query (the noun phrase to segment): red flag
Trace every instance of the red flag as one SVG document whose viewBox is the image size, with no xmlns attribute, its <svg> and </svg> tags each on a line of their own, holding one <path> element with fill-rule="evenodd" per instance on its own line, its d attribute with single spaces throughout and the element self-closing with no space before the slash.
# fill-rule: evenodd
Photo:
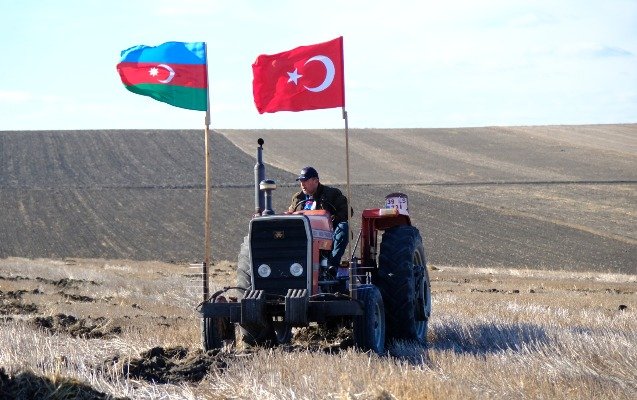
<svg viewBox="0 0 637 400">
<path fill-rule="evenodd" d="M 307 46 L 301 46 L 291 50 L 272 55 L 259 55 L 253 65 L 253 89 L 254 101 L 259 113 L 283 111 L 297 111 L 338 107 L 345 106 L 344 85 L 343 42 L 342 36 L 330 41 Z"/>
</svg>

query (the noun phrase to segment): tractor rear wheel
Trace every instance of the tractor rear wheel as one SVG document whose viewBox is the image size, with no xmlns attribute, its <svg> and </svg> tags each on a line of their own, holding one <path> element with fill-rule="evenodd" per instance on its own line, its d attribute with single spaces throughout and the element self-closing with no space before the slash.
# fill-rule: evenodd
<svg viewBox="0 0 637 400">
<path fill-rule="evenodd" d="M 425 254 L 420 234 L 417 228 L 407 225 L 400 225 L 386 230 L 383 234 L 380 248 L 378 273 L 373 282 L 379 288 L 386 308 L 387 330 L 387 340 L 414 340 L 424 344 L 426 340 L 428 318 L 431 310 L 430 287 L 428 274 L 426 268 Z"/>
<path fill-rule="evenodd" d="M 353 324 L 353 333 L 355 346 L 364 351 L 371 350 L 379 354 L 384 353 L 385 337 L 385 312 L 383 300 L 380 291 L 374 285 L 362 285 L 357 291 L 357 299 L 363 306 L 363 315 L 354 317 Z"/>
</svg>

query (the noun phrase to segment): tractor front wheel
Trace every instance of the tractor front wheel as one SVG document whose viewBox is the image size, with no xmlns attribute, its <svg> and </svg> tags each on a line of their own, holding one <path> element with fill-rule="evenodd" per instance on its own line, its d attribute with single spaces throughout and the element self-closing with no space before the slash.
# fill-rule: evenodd
<svg viewBox="0 0 637 400">
<path fill-rule="evenodd" d="M 362 285 L 357 292 L 357 300 L 363 305 L 363 315 L 356 316 L 353 321 L 353 333 L 355 346 L 364 351 L 371 350 L 379 354 L 384 353 L 385 335 L 385 312 L 383 300 L 380 291 L 374 285 Z"/>
<path fill-rule="evenodd" d="M 277 344 L 289 344 L 292 340 L 293 334 L 291 326 L 286 323 L 282 322 L 273 322 L 273 328 L 276 338 Z"/>
<path fill-rule="evenodd" d="M 415 265 L 415 278 L 416 300 L 415 318 L 416 340 L 421 343 L 426 343 L 426 339 L 429 319 L 431 312 L 431 292 L 430 281 L 426 265 Z"/>
<path fill-rule="evenodd" d="M 219 349 L 223 347 L 225 341 L 234 341 L 235 337 L 234 328 L 228 317 L 208 317 L 206 318 L 202 318 L 202 322 L 201 326 L 202 330 L 202 342 L 204 351 Z M 225 302 L 224 298 L 218 298 L 216 302 Z"/>
<path fill-rule="evenodd" d="M 238 255 L 237 280 L 237 287 L 243 290 L 248 290 L 252 288 L 252 271 L 250 253 L 249 241 L 249 237 L 245 236 Z"/>
<path fill-rule="evenodd" d="M 273 346 L 278 342 L 279 335 L 275 330 L 272 323 L 265 327 L 257 326 L 256 327 L 237 324 L 236 335 L 237 345 L 252 346 L 264 346 L 268 347 Z M 249 237 L 246 236 L 241 246 L 238 257 L 237 278 L 237 287 L 245 292 L 252 288 L 252 268 L 249 241 Z M 280 334 L 283 341 L 286 332 L 281 331 Z"/>
</svg>

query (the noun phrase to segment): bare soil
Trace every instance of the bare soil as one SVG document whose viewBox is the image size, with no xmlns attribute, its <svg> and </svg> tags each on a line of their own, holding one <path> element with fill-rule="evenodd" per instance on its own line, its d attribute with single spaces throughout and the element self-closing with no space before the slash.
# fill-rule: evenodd
<svg viewBox="0 0 637 400">
<path fill-rule="evenodd" d="M 421 230 L 430 264 L 443 265 L 635 272 L 637 255 L 637 124 L 615 125 L 459 128 L 453 129 L 354 129 L 350 130 L 351 198 L 354 211 L 381 206 L 385 195 L 398 190 L 410 195 L 412 222 Z M 191 130 L 139 131 L 44 131 L 0 132 L 0 257 L 69 257 L 194 262 L 203 260 L 203 217 L 204 185 L 203 132 Z M 345 143 L 343 130 L 222 130 L 211 135 L 212 209 L 212 254 L 214 261 L 235 260 L 254 208 L 253 169 L 257 137 L 264 137 L 267 175 L 278 182 L 274 205 L 277 212 L 285 209 L 296 187 L 295 176 L 301 167 L 310 163 L 318 168 L 322 181 L 336 185 L 345 191 Z M 356 234 L 360 214 L 355 214 L 352 226 Z"/>
</svg>

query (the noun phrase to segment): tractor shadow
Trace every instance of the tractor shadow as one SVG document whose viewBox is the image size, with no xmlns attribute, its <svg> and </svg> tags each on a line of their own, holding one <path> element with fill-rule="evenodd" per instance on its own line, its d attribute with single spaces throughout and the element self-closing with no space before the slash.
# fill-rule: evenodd
<svg viewBox="0 0 637 400">
<path fill-rule="evenodd" d="M 48 376 L 41 376 L 31 371 L 23 371 L 14 376 L 8 375 L 3 368 L 0 368 L 0 399 L 40 399 L 44 398 L 51 399 L 103 400 L 116 400 L 125 398 L 116 398 L 91 387 L 91 386 L 73 378 L 66 377 L 56 374 L 51 374 Z"/>
<path fill-rule="evenodd" d="M 459 354 L 483 355 L 509 351 L 518 352 L 530 348 L 534 348 L 551 342 L 544 327 L 532 324 L 479 324 L 467 326 L 457 323 L 450 323 L 434 327 L 433 334 L 434 338 L 430 342 L 430 349 L 436 351 L 452 351 Z"/>
<path fill-rule="evenodd" d="M 453 352 L 460 355 L 482 356 L 504 352 L 518 352 L 536 349 L 547 344 L 551 341 L 543 327 L 531 324 L 513 324 L 509 325 L 495 324 L 486 324 L 464 325 L 454 322 L 431 327 L 429 331 L 427 345 L 425 346 L 416 343 L 405 341 L 394 342 L 388 348 L 387 355 L 415 365 L 426 365 L 433 367 L 434 362 L 429 357 L 434 353 Z"/>
</svg>

